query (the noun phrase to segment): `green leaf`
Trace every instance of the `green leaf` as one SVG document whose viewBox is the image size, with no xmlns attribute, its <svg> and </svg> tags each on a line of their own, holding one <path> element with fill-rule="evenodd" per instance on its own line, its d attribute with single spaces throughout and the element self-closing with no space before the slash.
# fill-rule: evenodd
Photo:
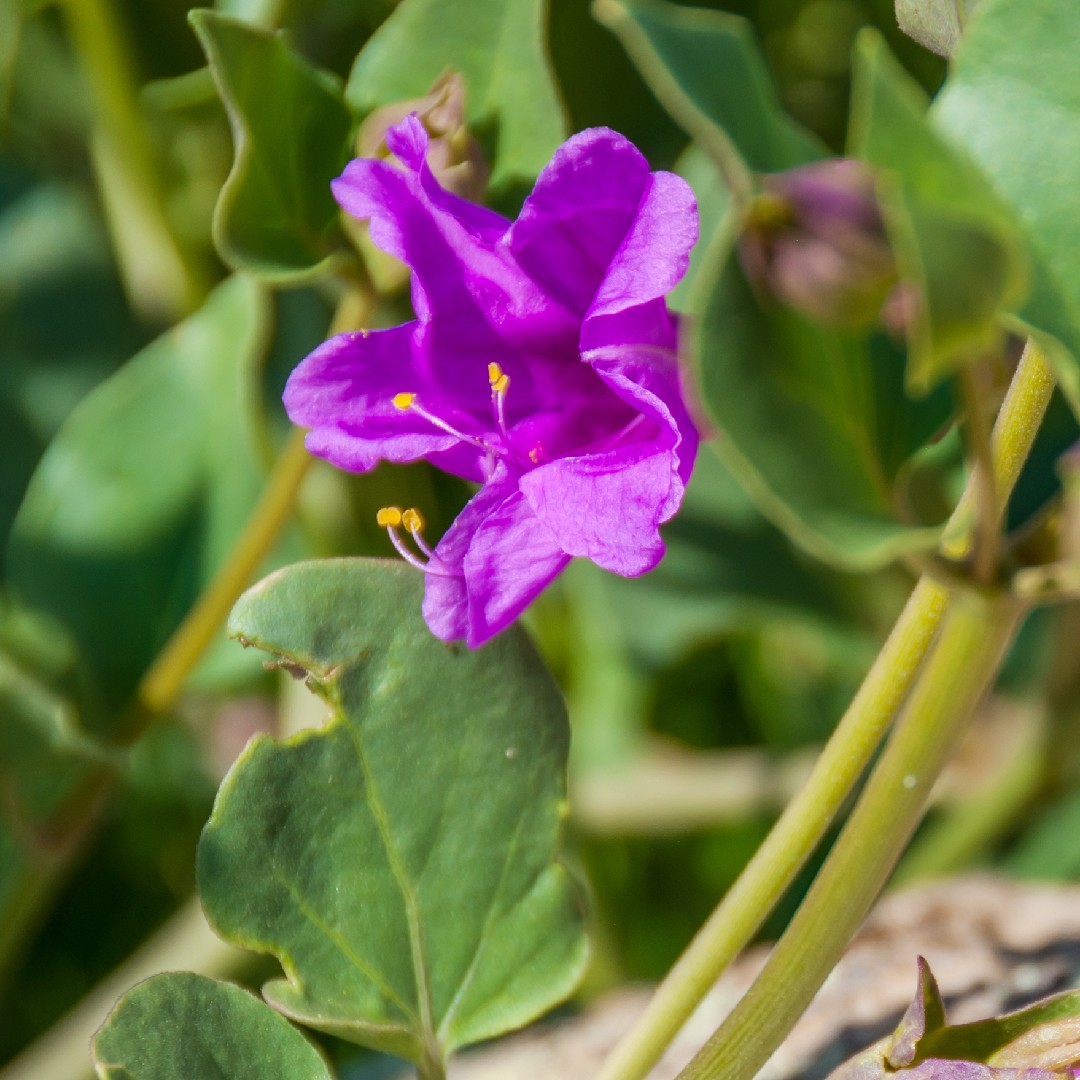
<svg viewBox="0 0 1080 1080">
<path fill-rule="evenodd" d="M 94 1037 L 92 1048 L 97 1074 L 102 1080 L 250 1080 L 334 1080 L 327 1063 L 299 1031 L 257 998 L 236 986 L 192 973 L 165 973 L 143 981 L 122 997 Z"/>
<path fill-rule="evenodd" d="M 1046 345 L 1071 403 L 1080 416 L 1080 186 L 1074 181 L 1080 170 L 1080 68 L 1076 63 L 1074 43 L 1080 30 L 1080 10 L 1072 0 L 1035 0 L 1021 5 L 1008 0 L 982 0 L 968 25 L 949 78 L 932 109 L 933 119 L 954 144 L 966 148 L 1014 212 L 1028 240 L 1033 269 L 1030 295 L 1017 313 L 1021 328 L 1034 330 Z"/>
<path fill-rule="evenodd" d="M 312 66 L 289 48 L 282 36 L 206 9 L 190 12 L 189 19 L 205 51 L 214 79 L 229 116 L 235 147 L 233 167 L 219 197 L 213 224 L 214 240 L 223 259 L 233 268 L 247 270 L 271 282 L 296 281 L 315 271 L 338 243 L 338 211 L 329 186 L 347 161 L 350 120 L 337 78 Z"/>
<path fill-rule="evenodd" d="M 269 311 L 266 295 L 251 280 L 237 277 L 217 288 L 200 311 L 150 345 L 82 401 L 65 422 L 36 469 L 14 525 L 7 557 L 11 591 L 27 606 L 53 616 L 70 635 L 83 662 L 84 698 L 89 704 L 87 724 L 112 723 L 111 714 L 124 700 L 232 545 L 263 485 L 263 471 L 257 452 L 250 369 L 264 349 Z"/>
<path fill-rule="evenodd" d="M 564 867 L 554 861 L 564 804 L 568 726 L 557 689 L 522 633 L 511 628 L 479 652 L 438 642 L 419 618 L 423 577 L 397 562 L 339 560 L 294 565 L 273 575 L 241 597 L 229 623 L 231 633 L 276 655 L 294 672 L 303 669 L 332 712 L 328 726 L 281 743 L 260 736 L 249 745 L 225 781 L 199 848 L 198 875 L 205 910 L 216 930 L 233 944 L 278 956 L 288 977 L 263 988 L 268 1001 L 302 1023 L 420 1062 L 524 1024 L 573 990 L 586 957 L 579 896 Z"/>
<path fill-rule="evenodd" d="M 1000 312 L 1024 294 L 1026 268 L 1012 216 L 974 164 L 929 122 L 924 94 L 890 54 L 887 45 L 876 32 L 866 30 L 859 36 L 855 53 L 851 150 L 858 156 L 890 171 L 879 187 L 881 200 L 903 279 L 917 286 L 919 297 L 911 329 L 907 385 L 912 393 L 923 393 L 955 368 L 993 349 L 1000 339 Z"/>
<path fill-rule="evenodd" d="M 808 321 L 788 310 L 765 310 L 753 294 L 720 235 L 713 240 L 699 273 L 692 309 L 700 314 L 690 338 L 703 404 L 721 437 L 715 445 L 722 460 L 769 518 L 812 555 L 850 569 L 866 569 L 883 564 L 905 552 L 933 547 L 940 530 L 904 523 L 896 514 L 893 468 L 949 415 L 949 401 L 934 396 L 919 404 L 881 391 L 897 384 L 897 358 L 883 342 L 844 335 Z"/>
<path fill-rule="evenodd" d="M 747 167 L 756 171 L 773 171 L 791 167 L 822 156 L 824 150 L 814 137 L 797 125 L 781 108 L 749 21 L 732 14 L 647 0 L 595 0 L 596 17 L 613 29 L 666 109 L 713 158 L 729 182 Z"/>
<path fill-rule="evenodd" d="M 696 244 L 690 254 L 690 261 L 686 273 L 669 298 L 670 305 L 677 311 L 686 311 L 690 302 L 697 277 L 708 248 L 707 240 L 722 230 L 729 231 L 729 216 L 733 210 L 730 190 L 720 174 L 715 162 L 698 143 L 691 143 L 680 156 L 674 170 L 691 184 L 697 201 L 702 241 Z"/>
<path fill-rule="evenodd" d="M 496 194 L 529 186 L 567 133 L 564 115 L 544 47 L 548 11 L 544 0 L 471 0 L 467 5 L 443 0 L 403 0 L 363 47 L 353 66 L 346 89 L 346 100 L 363 117 L 380 106 L 422 96 L 448 67 L 461 73 L 466 81 L 468 122 L 486 145 L 496 147 L 490 184 Z"/>
</svg>

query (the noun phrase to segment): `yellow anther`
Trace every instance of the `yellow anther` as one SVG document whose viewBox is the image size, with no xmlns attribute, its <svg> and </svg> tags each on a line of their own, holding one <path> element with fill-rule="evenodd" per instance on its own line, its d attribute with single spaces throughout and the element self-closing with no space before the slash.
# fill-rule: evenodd
<svg viewBox="0 0 1080 1080">
<path fill-rule="evenodd" d="M 404 412 L 409 409 L 415 400 L 416 394 L 414 393 L 403 392 L 395 395 L 392 400 L 394 407 Z"/>
<path fill-rule="evenodd" d="M 498 363 L 492 362 L 488 364 L 488 373 L 489 383 L 493 391 L 499 394 L 505 393 L 509 385 L 510 380 L 508 375 L 505 374 Z"/>
<path fill-rule="evenodd" d="M 410 508 L 405 510 L 401 517 L 401 522 L 410 532 L 415 533 L 423 530 L 425 522 L 423 517 L 419 510 L 415 508 Z"/>
<path fill-rule="evenodd" d="M 400 508 L 395 506 L 382 507 L 377 512 L 376 518 L 377 524 L 381 527 L 392 528 L 398 526 L 402 523 L 404 516 Z"/>
</svg>

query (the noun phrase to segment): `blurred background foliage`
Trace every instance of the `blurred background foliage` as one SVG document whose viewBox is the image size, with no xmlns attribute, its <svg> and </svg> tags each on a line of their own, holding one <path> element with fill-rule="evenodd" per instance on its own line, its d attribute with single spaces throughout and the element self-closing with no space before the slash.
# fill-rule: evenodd
<svg viewBox="0 0 1080 1080">
<path fill-rule="evenodd" d="M 283 680 L 219 635 L 179 701 L 151 725 L 131 718 L 131 702 L 140 677 L 234 543 L 287 434 L 279 392 L 292 365 L 326 335 L 337 296 L 324 279 L 297 273 L 273 293 L 234 281 L 215 293 L 213 324 L 193 327 L 206 371 L 173 378 L 178 336 L 158 337 L 227 271 L 213 243 L 215 205 L 234 158 L 228 120 L 180 0 L 97 3 L 0 0 L 0 547 L 0 811 L 8 811 L 11 790 L 41 815 L 28 823 L 9 811 L 0 834 L 0 917 L 27 902 L 39 910 L 6 945 L 0 981 L 0 1061 L 12 1056 L 49 1026 L 193 894 L 195 843 L 221 776 L 250 733 L 278 725 Z M 764 518 L 715 457 L 705 451 L 681 515 L 668 528 L 669 556 L 652 576 L 629 583 L 576 564 L 527 618 L 567 695 L 574 727 L 572 848 L 594 889 L 596 958 L 584 994 L 663 973 L 750 855 L 848 701 L 905 596 L 911 577 L 900 567 L 854 575 L 813 561 Z M 1080 804 L 1072 785 L 1080 755 L 1074 608 L 1068 606 L 1030 621 L 1008 669 L 1004 696 L 980 723 L 902 873 L 935 873 L 979 862 L 1034 876 L 1080 875 Z M 877 27 L 911 75 L 930 93 L 944 77 L 944 63 L 897 32 L 891 0 L 735 0 L 718 6 L 752 22 L 784 108 L 835 153 L 845 147 L 853 40 L 861 26 Z M 550 0 L 548 50 L 570 130 L 607 124 L 636 141 L 656 168 L 672 168 L 687 143 L 615 39 L 581 0 Z M 348 477 L 317 464 L 306 478 L 297 515 L 265 566 L 319 554 L 393 554 L 373 515 L 386 502 L 423 506 L 438 536 L 466 499 L 464 486 L 419 466 Z M 151 155 L 163 187 L 158 222 L 181 253 L 191 279 L 176 289 L 139 272 L 140 234 L 124 236 L 114 215 L 132 209 L 109 149 L 91 135 L 96 86 L 85 60 L 104 18 L 111 18 L 149 127 Z M 220 12 L 284 29 L 298 55 L 345 81 L 359 50 L 395 7 L 391 0 L 220 0 Z M 1014 524 L 1028 520 L 1055 489 L 1054 461 L 1078 433 L 1065 407 L 1055 408 L 1012 507 Z M 78 849 L 38 895 L 19 891 L 26 828 L 43 860 L 68 842 Z M 68 794 L 98 784 L 85 837 L 63 817 Z M 408 311 L 401 292 L 381 299 L 368 324 L 395 324 Z M 87 733 L 102 737 L 87 747 L 64 726 L 75 701 Z M 764 930 L 774 935 L 798 898 L 799 888 Z M 521 194 L 511 183 L 497 197 L 504 210 Z M 1033 700 L 1030 690 L 1046 672 L 1050 691 Z"/>
</svg>

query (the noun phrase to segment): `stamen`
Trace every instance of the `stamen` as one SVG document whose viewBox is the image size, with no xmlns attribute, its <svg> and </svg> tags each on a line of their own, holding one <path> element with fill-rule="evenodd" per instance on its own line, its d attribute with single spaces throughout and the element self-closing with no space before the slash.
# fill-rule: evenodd
<svg viewBox="0 0 1080 1080">
<path fill-rule="evenodd" d="M 498 430 L 506 442 L 510 441 L 505 418 L 505 400 L 510 381 L 509 376 L 504 373 L 500 365 L 492 361 L 488 366 L 488 378 L 492 393 L 492 401 Z"/>
<path fill-rule="evenodd" d="M 448 577 L 455 576 L 443 568 L 430 548 L 419 533 L 425 523 L 418 509 L 412 508 L 403 511 L 397 506 L 388 506 L 377 511 L 376 520 L 378 525 L 387 529 L 388 536 L 395 549 L 405 562 L 422 572 Z M 407 548 L 397 529 L 402 525 L 407 528 L 423 554 L 429 561 L 425 562 Z"/>
<path fill-rule="evenodd" d="M 474 446 L 488 454 L 498 454 L 497 450 L 477 437 L 468 435 L 460 431 L 442 419 L 429 412 L 417 402 L 415 393 L 397 393 L 392 400 L 394 407 L 402 411 L 410 411 L 420 416 L 434 426 L 457 439 L 470 445 Z"/>
<path fill-rule="evenodd" d="M 505 394 L 510 382 L 509 376 L 504 373 L 498 363 L 492 362 L 488 364 L 488 373 L 489 383 L 493 391 L 497 394 Z"/>
<path fill-rule="evenodd" d="M 429 560 L 437 558 L 432 550 L 423 538 L 422 533 L 425 524 L 422 514 L 415 508 L 410 508 L 405 511 L 402 517 L 402 523 L 409 531 L 417 547 Z"/>
</svg>

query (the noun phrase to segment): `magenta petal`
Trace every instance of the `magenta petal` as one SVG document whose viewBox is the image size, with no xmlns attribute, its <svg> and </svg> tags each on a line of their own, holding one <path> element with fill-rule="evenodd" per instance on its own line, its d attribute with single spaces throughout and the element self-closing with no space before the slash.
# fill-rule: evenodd
<svg viewBox="0 0 1080 1080">
<path fill-rule="evenodd" d="M 673 480 L 671 455 L 666 452 L 649 452 L 650 447 L 638 445 L 580 458 L 562 458 L 530 472 L 521 478 L 521 489 L 534 513 L 551 531 L 563 551 L 570 555 L 589 558 L 605 569 L 626 576 L 636 576 L 653 568 L 663 555 L 664 545 L 657 528 L 668 505 Z"/>
<path fill-rule="evenodd" d="M 586 323 L 665 296 L 673 289 L 686 272 L 692 247 L 697 241 L 699 229 L 696 199 L 690 186 L 680 176 L 659 171 L 651 176 L 631 227 L 607 268 L 594 300 L 585 317 Z"/>
<path fill-rule="evenodd" d="M 537 520 L 505 470 L 499 469 L 494 479 L 468 503 L 436 548 L 425 586 L 423 613 L 430 630 L 443 641 L 464 638 L 471 649 L 479 646 L 511 623 L 529 603 L 565 566 L 570 558 L 560 550 L 549 530 Z"/>
<path fill-rule="evenodd" d="M 697 230 L 694 197 L 682 179 L 651 171 L 644 157 L 623 137 L 605 128 L 582 132 L 558 149 L 514 223 L 444 191 L 427 166 L 428 135 L 415 114 L 389 130 L 385 140 L 394 160 L 354 160 L 333 187 L 344 210 L 368 224 L 374 243 L 411 266 L 415 322 L 393 330 L 341 336 L 317 349 L 296 370 L 285 393 L 289 415 L 310 429 L 308 447 L 342 467 L 362 471 L 381 461 L 425 460 L 483 485 L 433 551 L 427 569 L 423 614 L 435 635 L 476 647 L 508 625 L 574 556 L 588 557 L 606 569 L 631 577 L 651 569 L 664 554 L 659 528 L 678 508 L 700 439 L 682 398 L 677 365 L 677 325 L 663 298 L 684 273 Z M 411 395 L 403 412 L 392 404 L 397 394 Z"/>
<path fill-rule="evenodd" d="M 473 537 L 486 519 L 517 490 L 517 485 L 504 468 L 497 468 L 487 484 L 469 501 L 436 546 L 425 585 L 422 614 L 434 635 L 445 641 L 465 639 L 469 632 L 469 594 L 466 583 L 464 565 L 465 557 Z"/>
<path fill-rule="evenodd" d="M 405 463 L 459 446 L 456 440 L 435 428 L 416 414 L 399 410 L 392 404 L 395 393 L 420 391 L 422 379 L 414 364 L 414 323 L 384 330 L 341 334 L 326 341 L 295 368 L 284 390 L 284 405 L 292 422 L 311 429 L 305 443 L 311 452 L 346 470 L 367 471 L 382 459 Z M 476 475 L 476 451 L 469 449 L 458 464 L 464 476 Z"/>
<path fill-rule="evenodd" d="M 509 228 L 510 222 L 497 212 L 471 202 L 445 190 L 431 172 L 426 160 L 429 137 L 424 125 L 414 113 L 388 130 L 386 136 L 387 148 L 408 168 L 417 174 L 424 193 L 437 210 L 451 215 L 472 234 L 488 243 L 496 242 Z"/>
<path fill-rule="evenodd" d="M 522 494 L 517 492 L 508 498 L 487 518 L 475 534 L 465 557 L 464 566 L 470 599 L 469 626 L 466 642 L 471 647 L 476 647 L 509 625 L 571 560 L 561 548 L 550 529 L 536 518 Z"/>
<path fill-rule="evenodd" d="M 580 317 L 589 308 L 614 256 L 633 225 L 649 179 L 649 164 L 632 143 L 611 130 L 600 128 L 580 132 L 561 146 L 542 174 L 508 235 L 510 247 L 519 264 L 549 294 Z"/>
<path fill-rule="evenodd" d="M 672 450 L 677 461 L 678 484 L 673 485 L 661 521 L 667 520 L 677 509 L 696 457 L 700 436 L 685 404 L 676 357 L 673 351 L 661 348 L 630 345 L 613 345 L 587 353 L 582 356 L 612 391 L 642 414 L 653 419 L 662 431 L 658 443 Z"/>
</svg>

